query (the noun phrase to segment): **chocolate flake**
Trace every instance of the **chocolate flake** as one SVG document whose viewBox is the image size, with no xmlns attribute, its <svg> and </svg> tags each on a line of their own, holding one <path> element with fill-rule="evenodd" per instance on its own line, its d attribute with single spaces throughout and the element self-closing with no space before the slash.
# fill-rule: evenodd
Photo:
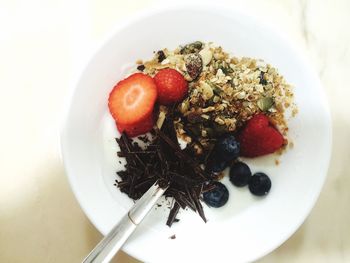
<svg viewBox="0 0 350 263">
<path fill-rule="evenodd" d="M 210 188 L 211 183 L 214 179 L 200 166 L 204 163 L 189 154 L 187 150 L 182 150 L 179 145 L 176 135 L 173 119 L 173 109 L 168 113 L 161 129 L 155 128 L 152 139 L 138 138 L 147 144 L 142 148 L 123 133 L 120 138 L 116 140 L 120 148 L 119 157 L 124 157 L 127 163 L 124 170 L 116 172 L 120 179 L 116 181 L 117 187 L 124 193 L 134 200 L 139 199 L 156 181 L 162 187 L 168 187 L 165 193 L 165 197 L 172 197 L 173 201 L 167 222 L 165 223 L 170 227 L 174 222 L 178 222 L 177 216 L 180 209 L 187 209 L 187 207 L 199 214 L 206 223 L 206 220 L 200 199 L 203 192 Z"/>
<path fill-rule="evenodd" d="M 166 223 L 170 228 L 173 223 L 179 211 L 180 207 L 179 203 L 177 202 L 175 202 L 173 207 L 170 212 L 168 219 Z"/>
</svg>

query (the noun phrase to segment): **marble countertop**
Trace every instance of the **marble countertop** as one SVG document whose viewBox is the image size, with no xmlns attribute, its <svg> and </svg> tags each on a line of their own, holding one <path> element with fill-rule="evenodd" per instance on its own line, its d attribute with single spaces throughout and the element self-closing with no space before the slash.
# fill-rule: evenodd
<svg viewBox="0 0 350 263">
<path fill-rule="evenodd" d="M 2 171 L 0 175 L 0 262 L 80 262 L 102 237 L 82 212 L 69 187 L 60 158 L 58 138 L 61 117 L 71 81 L 93 49 L 106 37 L 116 24 L 135 12 L 168 1 L 138 0 L 131 1 L 111 0 L 73 0 L 50 0 L 10 1 L 2 0 L 0 11 L 0 117 L 1 121 L 0 160 Z M 350 178 L 348 165 L 350 161 L 350 109 L 349 105 L 350 91 L 346 80 L 350 75 L 350 0 L 302 0 L 230 1 L 221 1 L 246 10 L 256 16 L 262 18 L 290 35 L 294 45 L 303 50 L 319 74 L 331 108 L 333 127 L 333 152 L 327 179 L 316 205 L 307 219 L 298 231 L 278 249 L 257 262 L 350 262 L 350 210 L 348 205 L 350 198 Z M 139 262 L 120 251 L 113 262 L 135 263 Z"/>
</svg>

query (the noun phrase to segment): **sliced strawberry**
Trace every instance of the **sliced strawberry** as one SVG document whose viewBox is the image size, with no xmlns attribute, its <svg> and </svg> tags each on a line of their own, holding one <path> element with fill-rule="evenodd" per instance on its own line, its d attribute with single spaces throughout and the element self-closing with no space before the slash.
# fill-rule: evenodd
<svg viewBox="0 0 350 263">
<path fill-rule="evenodd" d="M 113 89 L 109 96 L 108 105 L 110 111 L 112 115 L 116 122 L 125 125 L 134 125 L 135 123 L 139 123 L 149 117 L 153 110 L 155 102 L 157 98 L 157 89 L 153 79 L 149 76 L 142 73 L 136 73 L 123 80 L 117 83 L 117 84 Z"/>
<path fill-rule="evenodd" d="M 180 73 L 174 69 L 166 68 L 168 69 L 162 69 L 154 76 L 154 80 L 156 84 L 158 91 L 158 100 L 160 104 L 164 105 L 168 105 L 173 103 L 180 102 L 184 98 L 188 91 L 188 83 L 184 78 L 181 73 Z"/>
<path fill-rule="evenodd" d="M 139 135 L 144 134 L 151 130 L 154 125 L 155 120 L 154 118 L 154 114 L 152 113 L 145 119 L 139 122 L 140 123 L 128 124 L 128 125 L 120 123 L 116 123 L 118 130 L 120 133 L 124 132 L 130 137 L 134 137 Z"/>
<path fill-rule="evenodd" d="M 119 131 L 124 131 L 131 137 L 146 133 L 146 132 L 150 131 L 154 123 L 153 113 L 154 107 L 157 97 L 157 89 L 153 79 L 149 76 L 142 73 L 136 73 L 123 80 L 117 83 L 117 84 L 113 89 L 109 96 L 108 105 L 111 114 L 115 120 Z"/>
</svg>

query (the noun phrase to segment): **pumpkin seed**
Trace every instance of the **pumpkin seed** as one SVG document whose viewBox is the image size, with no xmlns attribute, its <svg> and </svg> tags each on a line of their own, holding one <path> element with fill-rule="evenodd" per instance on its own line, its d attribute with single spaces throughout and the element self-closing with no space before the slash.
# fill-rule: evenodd
<svg viewBox="0 0 350 263">
<path fill-rule="evenodd" d="M 219 67 L 225 75 L 229 75 L 228 74 L 233 72 L 232 68 L 228 66 L 222 66 L 222 65 Z"/>
<path fill-rule="evenodd" d="M 220 96 L 222 94 L 223 90 L 218 86 L 213 83 L 208 81 L 207 83 L 209 84 L 213 91 L 215 95 Z"/>
<path fill-rule="evenodd" d="M 203 43 L 199 41 L 195 41 L 195 42 L 185 45 L 180 51 L 181 54 L 189 54 L 198 52 L 202 49 Z"/>
<path fill-rule="evenodd" d="M 260 99 L 257 102 L 258 107 L 263 111 L 266 111 L 270 109 L 274 103 L 274 102 L 273 98 L 269 97 L 264 97 Z"/>
</svg>

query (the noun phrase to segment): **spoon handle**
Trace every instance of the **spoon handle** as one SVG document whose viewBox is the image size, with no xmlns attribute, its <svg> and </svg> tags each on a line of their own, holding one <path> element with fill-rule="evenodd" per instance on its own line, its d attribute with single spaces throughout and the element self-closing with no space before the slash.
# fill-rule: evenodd
<svg viewBox="0 0 350 263">
<path fill-rule="evenodd" d="M 117 252 L 123 245 L 139 224 L 152 208 L 157 201 L 163 194 L 167 188 L 161 188 L 155 183 L 135 204 L 129 211 L 109 233 L 103 238 L 83 261 L 83 263 L 102 263 L 109 262 Z"/>
</svg>

